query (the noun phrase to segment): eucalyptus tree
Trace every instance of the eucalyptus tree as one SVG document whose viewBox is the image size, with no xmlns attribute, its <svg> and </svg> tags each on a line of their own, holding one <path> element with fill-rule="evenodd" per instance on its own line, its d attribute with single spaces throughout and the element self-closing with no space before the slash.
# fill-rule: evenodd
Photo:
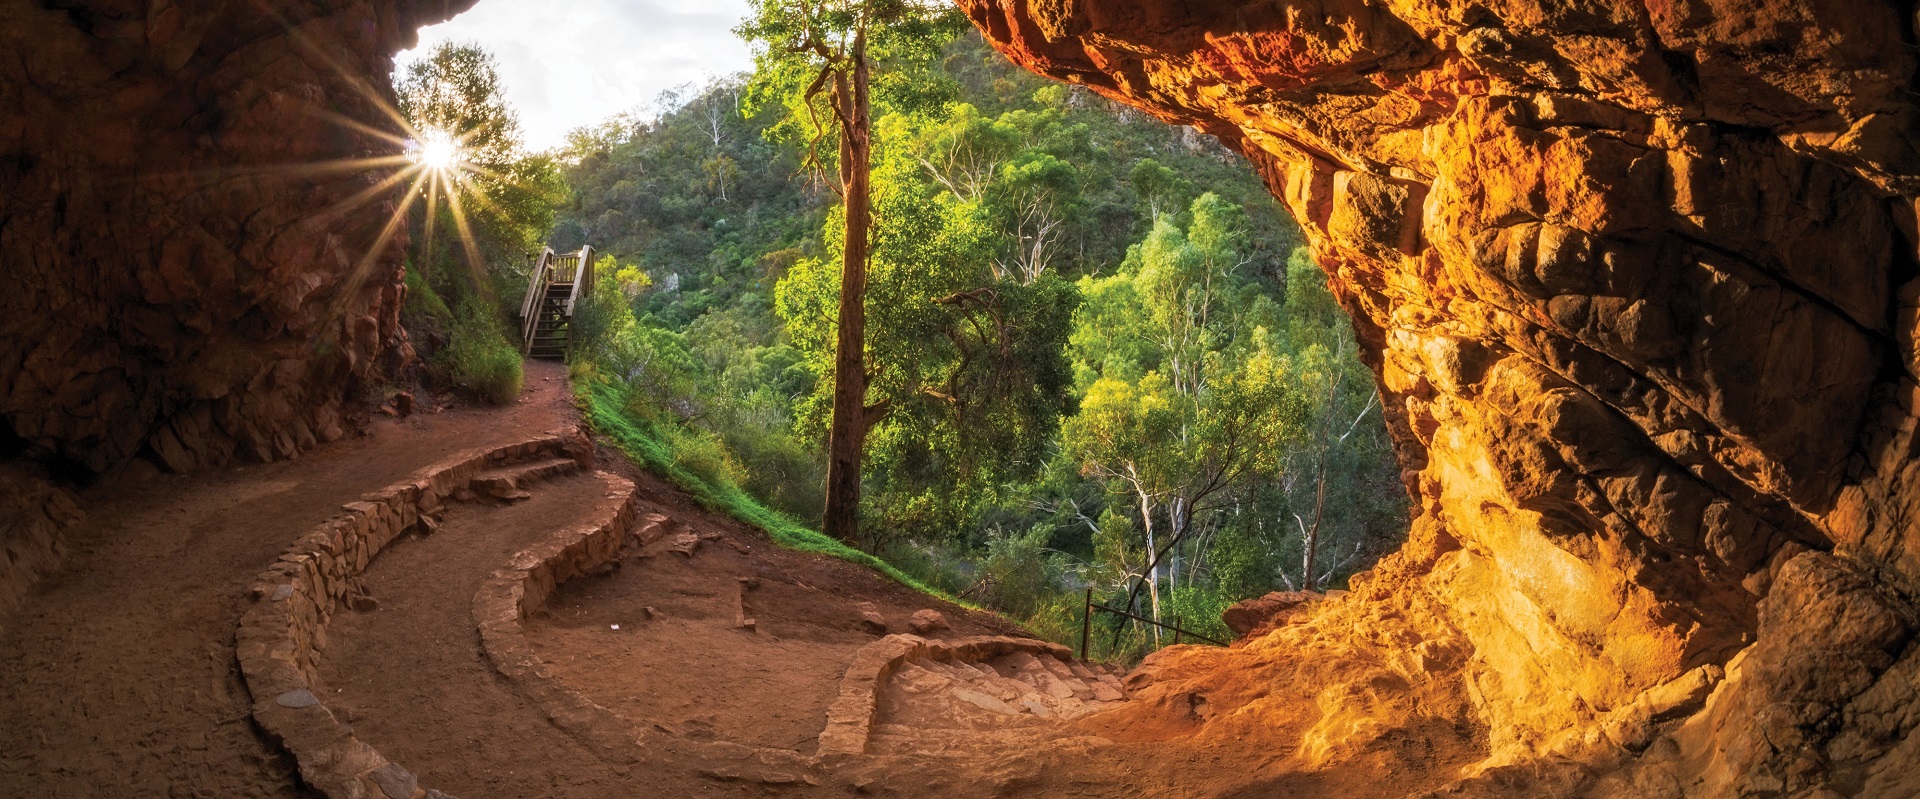
<svg viewBox="0 0 1920 799">
<path fill-rule="evenodd" d="M 1161 617 L 1161 583 L 1178 581 L 1168 559 L 1195 536 L 1195 519 L 1224 507 L 1226 499 L 1254 480 L 1279 478 L 1283 454 L 1305 438 L 1306 404 L 1278 338 L 1258 322 L 1262 309 L 1271 318 L 1277 308 L 1260 298 L 1247 298 L 1237 273 L 1245 264 L 1244 228 L 1237 208 L 1208 193 L 1192 203 L 1192 224 L 1184 231 L 1164 215 L 1144 242 L 1132 248 L 1126 265 L 1115 276 L 1081 281 L 1087 303 L 1073 337 L 1085 393 L 1078 414 L 1063 425 L 1063 450 L 1080 463 L 1082 475 L 1104 482 L 1135 505 L 1147 560 L 1129 595 L 1129 606 L 1144 586 L 1155 618 Z"/>
<path fill-rule="evenodd" d="M 850 543 L 857 538 L 865 437 L 874 416 L 885 411 L 867 404 L 868 367 L 865 352 L 865 297 L 872 225 L 871 187 L 874 89 L 897 89 L 907 103 L 922 81 L 886 81 L 885 69 L 900 63 L 929 63 L 963 23 L 952 4 L 927 0 L 755 0 L 750 17 L 736 30 L 754 49 L 756 67 L 750 103 L 778 103 L 788 108 L 788 124 L 775 127 L 776 132 L 803 140 L 807 165 L 822 170 L 830 159 L 837 165 L 843 224 L 833 397 L 823 531 Z"/>
<path fill-rule="evenodd" d="M 956 194 L 926 169 L 914 133 L 921 115 L 895 113 L 882 117 L 873 173 L 873 209 L 881 223 L 874 229 L 869 268 L 870 323 L 864 335 L 867 396 L 869 507 L 885 519 L 887 532 L 919 538 L 946 536 L 970 523 L 973 512 L 1009 484 L 1032 479 L 1071 404 L 1071 372 L 1064 355 L 1077 295 L 1073 285 L 1052 274 L 1028 281 L 994 273 L 991 266 L 1006 237 L 983 202 Z M 828 258 L 802 258 L 776 287 L 776 307 L 795 346 L 825 370 L 834 353 L 831 324 L 835 289 L 831 246 Z M 826 400 L 821 386 L 807 401 L 816 420 Z"/>
</svg>

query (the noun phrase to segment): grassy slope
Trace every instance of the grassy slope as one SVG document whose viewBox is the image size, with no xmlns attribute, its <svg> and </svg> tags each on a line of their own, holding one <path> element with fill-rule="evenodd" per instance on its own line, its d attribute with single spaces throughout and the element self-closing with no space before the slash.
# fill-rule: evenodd
<svg viewBox="0 0 1920 799">
<path fill-rule="evenodd" d="M 920 583 L 886 562 L 810 528 L 781 513 L 764 506 L 737 486 L 712 484 L 681 467 L 667 447 L 642 423 L 637 423 L 620 411 L 624 404 L 621 389 L 602 380 L 589 380 L 585 387 L 576 389 L 583 413 L 595 431 L 613 440 L 635 463 L 678 484 L 706 508 L 727 514 L 765 531 L 774 542 L 792 549 L 830 556 L 868 567 L 910 588 L 971 609 L 978 608 Z"/>
</svg>

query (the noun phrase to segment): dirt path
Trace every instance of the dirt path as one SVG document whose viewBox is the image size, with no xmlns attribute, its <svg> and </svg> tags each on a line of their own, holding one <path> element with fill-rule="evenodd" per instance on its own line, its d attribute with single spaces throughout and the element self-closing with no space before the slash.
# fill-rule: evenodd
<svg viewBox="0 0 1920 799">
<path fill-rule="evenodd" d="M 533 498 L 501 509 L 468 503 L 451 505 L 439 530 L 427 537 L 413 536 L 390 545 L 364 574 L 365 585 L 379 606 L 371 611 L 338 615 L 329 630 L 329 646 L 321 664 L 322 691 L 364 741 L 415 773 L 424 784 L 460 797 L 589 797 L 606 795 L 595 788 L 625 770 L 594 755 L 556 727 L 498 675 L 480 648 L 470 606 L 484 578 L 538 538 L 573 523 L 588 508 L 605 503 L 605 484 L 591 475 L 573 475 L 529 487 Z"/>
<path fill-rule="evenodd" d="M 69 535 L 69 561 L 0 623 L 0 797 L 316 797 L 297 781 L 293 762 L 256 731 L 234 662 L 233 637 L 248 584 L 296 538 L 355 498 L 456 453 L 575 429 L 580 425 L 560 366 L 530 362 L 527 391 L 513 407 L 465 408 L 375 423 L 367 435 L 326 446 L 298 460 L 97 489 L 84 498 L 89 519 Z M 872 601 L 900 631 L 915 609 L 941 606 L 961 633 L 1009 633 L 1006 622 L 938 603 L 847 562 L 781 549 L 734 520 L 711 515 L 673 487 L 603 450 L 600 466 L 633 480 L 643 501 L 708 539 L 695 567 L 673 577 L 631 557 L 629 573 L 649 579 L 582 581 L 556 596 L 554 613 L 529 628 L 560 674 L 640 724 L 658 723 L 693 740 L 723 740 L 808 751 L 850 654 L 874 636 L 857 628 L 854 604 Z M 466 796 L 758 796 L 764 788 L 701 778 L 695 764 L 660 760 L 639 778 L 619 758 L 601 759 L 552 726 L 483 666 L 469 609 L 477 580 L 528 540 L 571 520 L 563 508 L 601 487 L 584 474 L 535 488 L 533 500 L 509 508 L 453 505 L 441 535 L 398 543 L 374 562 L 368 576 L 379 610 L 336 617 L 324 677 L 344 713 L 365 738 L 421 773 L 424 783 Z M 732 631 L 735 577 L 762 576 L 753 610 L 766 624 L 764 636 Z M 602 620 L 632 617 L 648 603 L 683 618 L 616 639 L 595 635 Z"/>
<path fill-rule="evenodd" d="M 618 740 L 672 741 L 644 751 L 561 731 L 521 686 L 497 674 L 480 647 L 472 603 L 481 580 L 543 534 L 585 521 L 582 511 L 608 499 L 601 479 L 584 473 L 529 486 L 532 497 L 506 507 L 455 502 L 433 535 L 398 541 L 373 562 L 363 579 L 378 607 L 334 616 L 316 687 L 360 736 L 432 787 L 467 799 L 798 796 L 1007 797 L 1402 795 L 1410 783 L 1357 773 L 1295 773 L 1287 766 L 1298 730 L 1246 742 L 1129 741 L 1094 716 L 1003 731 L 994 718 L 923 703 L 901 691 L 961 697 L 939 674 L 967 682 L 971 675 L 930 661 L 887 689 L 871 756 L 815 768 L 810 784 L 762 785 L 711 759 L 758 748 L 812 756 L 850 662 L 880 635 L 865 613 L 877 613 L 887 632 L 905 632 L 915 611 L 938 608 L 953 627 L 932 637 L 1018 634 L 1002 619 L 941 603 L 846 562 L 779 548 L 757 531 L 696 506 L 688 496 L 603 449 L 599 466 L 632 481 L 643 514 L 660 512 L 674 520 L 657 539 L 629 546 L 612 573 L 567 583 L 526 624 L 527 637 L 559 685 L 610 710 Z M 235 665 L 234 632 L 251 581 L 298 537 L 349 501 L 457 453 L 579 428 L 561 367 L 534 363 L 524 397 L 510 408 L 456 410 L 379 423 L 370 435 L 323 448 L 303 459 L 94 492 L 64 571 L 41 585 L 0 629 L 0 797 L 295 797 L 310 799 L 289 759 L 257 732 Z M 968 700 L 1004 715 L 1022 712 L 968 692 Z"/>
<path fill-rule="evenodd" d="M 41 584 L 0 630 L 0 797 L 302 797 L 290 761 L 256 734 L 234 663 L 233 638 L 246 584 L 302 533 L 353 499 L 458 451 L 577 426 L 562 367 L 535 362 L 528 367 L 528 389 L 518 404 L 504 409 L 462 409 L 375 424 L 369 435 L 325 447 L 299 460 L 188 476 L 159 476 L 142 485 L 95 490 L 83 500 L 90 517 L 69 536 L 72 553 L 60 573 Z"/>
<path fill-rule="evenodd" d="M 907 590 L 864 569 L 775 547 L 718 517 L 682 513 L 671 535 L 626 557 L 615 575 L 565 585 L 528 627 L 530 639 L 558 678 L 596 703 L 611 708 L 638 726 L 657 725 L 693 740 L 722 740 L 812 754 L 853 653 L 877 637 L 860 623 L 862 605 L 876 610 L 893 632 L 907 632 L 913 611 L 937 607 L 952 627 L 933 637 L 1006 634 L 1018 631 L 999 617 L 970 613 Z M 672 551 L 672 538 L 687 534 L 702 542 L 689 556 Z M 744 577 L 752 581 L 744 593 L 751 630 L 737 626 Z"/>
</svg>

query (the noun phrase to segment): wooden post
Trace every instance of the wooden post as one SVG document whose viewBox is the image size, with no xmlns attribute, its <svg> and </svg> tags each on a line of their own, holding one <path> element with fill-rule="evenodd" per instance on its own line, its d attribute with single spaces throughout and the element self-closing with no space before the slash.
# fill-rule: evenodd
<svg viewBox="0 0 1920 799">
<path fill-rule="evenodd" d="M 1173 624 L 1174 632 L 1173 645 L 1179 645 L 1181 638 L 1182 630 L 1180 626 L 1180 616 L 1176 613 L 1173 618 Z"/>
<path fill-rule="evenodd" d="M 590 245 L 583 245 L 580 254 L 580 264 L 581 280 L 585 285 L 585 294 L 590 298 L 594 288 L 596 276 L 593 270 L 593 261 L 596 254 Z"/>
<path fill-rule="evenodd" d="M 1092 606 L 1091 600 L 1092 594 L 1092 587 L 1086 589 L 1085 602 L 1083 609 L 1083 626 L 1080 650 L 1081 661 L 1086 661 L 1088 657 L 1088 651 L 1090 631 L 1090 625 Z"/>
</svg>

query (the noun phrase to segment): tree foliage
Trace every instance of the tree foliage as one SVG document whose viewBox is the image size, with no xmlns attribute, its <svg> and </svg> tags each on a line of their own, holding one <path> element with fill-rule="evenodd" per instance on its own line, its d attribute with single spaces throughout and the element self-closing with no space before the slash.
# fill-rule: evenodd
<svg viewBox="0 0 1920 799">
<path fill-rule="evenodd" d="M 551 155 L 526 152 L 516 115 L 502 93 L 495 56 L 475 44 L 441 43 L 422 60 L 410 64 L 395 84 L 400 110 L 419 137 L 448 136 L 457 144 L 458 166 L 442 175 L 428 175 L 428 201 L 416 226 L 416 262 L 437 279 L 442 265 L 464 260 L 476 274 L 490 274 L 506 288 L 522 286 L 523 254 L 538 248 L 553 226 L 555 208 L 563 199 L 566 187 Z"/>
<path fill-rule="evenodd" d="M 1358 361 L 1350 327 L 1291 223 L 1244 162 L 1210 139 L 1015 68 L 972 35 L 873 46 L 893 66 L 874 72 L 870 191 L 872 222 L 859 361 L 870 431 L 862 470 L 865 541 L 923 579 L 1023 616 L 1036 630 L 1078 634 L 1078 589 L 1089 586 L 1117 605 L 1134 591 L 1190 624 L 1228 602 L 1287 586 L 1334 585 L 1398 543 L 1408 512 L 1370 375 Z M 577 135 L 567 157 L 577 199 L 560 224 L 561 237 L 588 237 L 652 280 L 642 294 L 606 297 L 627 314 L 633 355 L 609 348 L 593 368 L 632 384 L 650 419 L 679 428 L 690 457 L 722 443 L 755 493 L 801 517 L 818 517 L 820 496 L 793 490 L 820 484 L 836 372 L 847 225 L 844 199 L 821 170 L 838 168 L 843 151 L 830 109 L 807 97 L 821 62 L 772 52 L 804 29 L 790 17 L 751 31 L 764 48 L 755 74 L 672 99 L 654 121 L 626 120 Z M 1148 646 L 1146 633 L 1120 629 L 1122 639 Z"/>
<path fill-rule="evenodd" d="M 400 111 L 419 140 L 438 138 L 453 147 L 451 163 L 416 170 L 411 180 L 409 290 L 435 302 L 412 304 L 406 320 L 437 381 L 464 389 L 486 401 L 504 404 L 519 392 L 522 377 L 518 350 L 508 334 L 502 295 L 517 300 L 527 281 L 524 255 L 544 241 L 566 187 L 551 157 L 524 152 L 515 116 L 502 93 L 493 55 L 472 44 L 441 44 L 400 76 L 395 87 Z M 438 303 L 439 313 L 424 310 Z"/>
</svg>

